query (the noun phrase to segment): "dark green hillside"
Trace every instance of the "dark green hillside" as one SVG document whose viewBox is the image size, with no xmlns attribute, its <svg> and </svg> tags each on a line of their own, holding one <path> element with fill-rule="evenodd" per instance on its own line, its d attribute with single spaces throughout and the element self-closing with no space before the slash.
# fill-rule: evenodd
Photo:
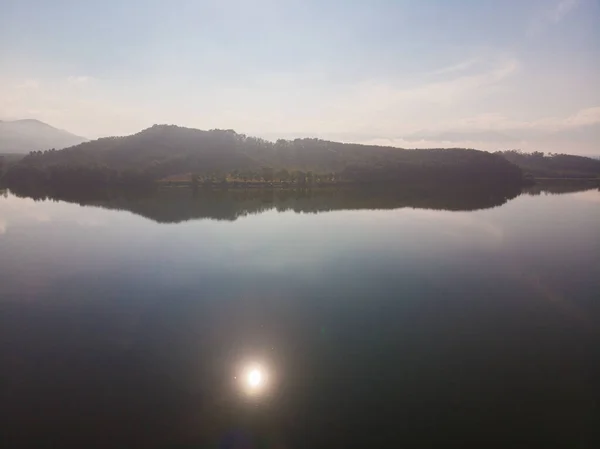
<svg viewBox="0 0 600 449">
<path fill-rule="evenodd" d="M 151 182 L 171 176 L 186 174 L 195 178 L 223 180 L 243 177 L 270 182 L 280 176 L 279 180 L 302 184 L 312 182 L 315 174 L 327 174 L 329 180 L 366 183 L 412 181 L 425 178 L 449 181 L 503 183 L 521 183 L 521 170 L 500 155 L 474 150 L 456 149 L 408 150 L 390 147 L 349 144 L 312 139 L 279 140 L 273 143 L 259 138 L 249 137 L 230 130 L 214 130 L 208 131 L 164 125 L 156 125 L 134 135 L 123 137 L 103 138 L 58 151 L 54 150 L 32 152 L 5 174 L 4 184 L 21 186 L 33 183 L 55 186 L 65 189 L 85 186 L 102 187 L 106 185 Z"/>
<path fill-rule="evenodd" d="M 512 163 L 520 167 L 525 174 L 538 178 L 594 178 L 600 176 L 600 160 L 592 158 L 580 156 L 564 154 L 545 154 L 541 152 L 526 153 L 514 150 L 495 153 L 500 155 Z"/>
</svg>

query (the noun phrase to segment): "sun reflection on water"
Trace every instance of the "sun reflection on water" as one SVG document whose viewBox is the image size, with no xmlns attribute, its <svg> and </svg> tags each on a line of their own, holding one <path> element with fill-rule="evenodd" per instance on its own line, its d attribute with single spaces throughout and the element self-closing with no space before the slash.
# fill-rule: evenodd
<svg viewBox="0 0 600 449">
<path fill-rule="evenodd" d="M 248 395 L 256 396 L 265 394 L 268 389 L 269 383 L 269 374 L 264 365 L 256 363 L 246 365 L 243 369 L 241 376 L 236 376 L 236 379 L 240 382 L 242 390 Z"/>
</svg>

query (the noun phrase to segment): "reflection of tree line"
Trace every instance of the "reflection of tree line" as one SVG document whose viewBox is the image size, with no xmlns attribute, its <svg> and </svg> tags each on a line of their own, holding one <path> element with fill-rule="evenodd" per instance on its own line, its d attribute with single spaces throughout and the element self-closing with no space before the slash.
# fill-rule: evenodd
<svg viewBox="0 0 600 449">
<path fill-rule="evenodd" d="M 446 210 L 474 210 L 498 206 L 517 196 L 521 191 L 519 187 L 464 184 L 413 183 L 402 185 L 365 188 L 337 187 L 310 189 L 217 189 L 163 188 L 148 190 L 107 190 L 87 192 L 71 190 L 59 192 L 21 189 L 13 190 L 15 194 L 40 200 L 45 199 L 61 200 L 111 209 L 126 210 L 156 221 L 166 223 L 205 218 L 221 220 L 234 220 L 242 216 L 261 213 L 270 210 L 314 213 L 337 210 L 416 208 Z"/>
<path fill-rule="evenodd" d="M 599 181 L 595 180 L 547 180 L 543 181 L 539 181 L 534 185 L 524 189 L 524 193 L 534 196 L 544 194 L 554 194 L 556 195 L 576 192 L 593 189 L 600 189 Z"/>
</svg>

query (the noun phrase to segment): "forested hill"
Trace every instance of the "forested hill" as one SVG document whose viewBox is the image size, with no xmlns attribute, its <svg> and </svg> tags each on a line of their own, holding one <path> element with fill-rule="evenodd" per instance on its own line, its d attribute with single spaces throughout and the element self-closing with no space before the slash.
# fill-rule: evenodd
<svg viewBox="0 0 600 449">
<path fill-rule="evenodd" d="M 595 178 L 600 177 L 600 160 L 592 158 L 580 156 L 564 154 L 545 154 L 541 152 L 526 153 L 516 150 L 511 150 L 495 153 L 500 155 L 521 168 L 525 174 L 538 178 Z"/>
<path fill-rule="evenodd" d="M 475 150 L 454 149 L 407 150 L 391 147 L 347 144 L 316 139 L 279 140 L 274 142 L 239 134 L 231 130 L 215 130 L 205 131 L 168 125 L 156 125 L 131 136 L 102 138 L 65 149 L 32 152 L 7 172 L 4 178 L 4 184 L 29 182 L 33 178 L 49 183 L 63 183 L 71 179 L 81 184 L 86 180 L 102 184 L 131 178 L 157 180 L 173 175 L 184 174 L 223 180 L 230 179 L 232 173 L 237 177 L 267 181 L 279 178 L 295 179 L 290 173 L 302 173 L 297 179 L 306 179 L 306 174 L 337 174 L 336 179 L 367 182 L 404 180 L 408 181 L 422 178 L 474 180 L 489 182 L 521 182 L 522 174 L 520 169 L 499 155 Z"/>
</svg>

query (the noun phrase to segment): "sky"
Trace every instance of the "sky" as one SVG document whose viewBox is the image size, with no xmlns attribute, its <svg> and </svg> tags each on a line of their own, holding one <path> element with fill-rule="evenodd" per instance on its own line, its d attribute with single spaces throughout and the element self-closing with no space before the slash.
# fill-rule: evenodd
<svg viewBox="0 0 600 449">
<path fill-rule="evenodd" d="M 466 147 L 490 150 L 516 149 L 581 154 L 600 154 L 600 0 L 164 0 L 0 0 L 0 120 L 34 118 L 87 138 L 134 133 L 154 124 L 173 124 L 203 129 L 222 128 L 269 139 L 313 137 L 350 142 L 392 145 L 407 148 Z"/>
</svg>

